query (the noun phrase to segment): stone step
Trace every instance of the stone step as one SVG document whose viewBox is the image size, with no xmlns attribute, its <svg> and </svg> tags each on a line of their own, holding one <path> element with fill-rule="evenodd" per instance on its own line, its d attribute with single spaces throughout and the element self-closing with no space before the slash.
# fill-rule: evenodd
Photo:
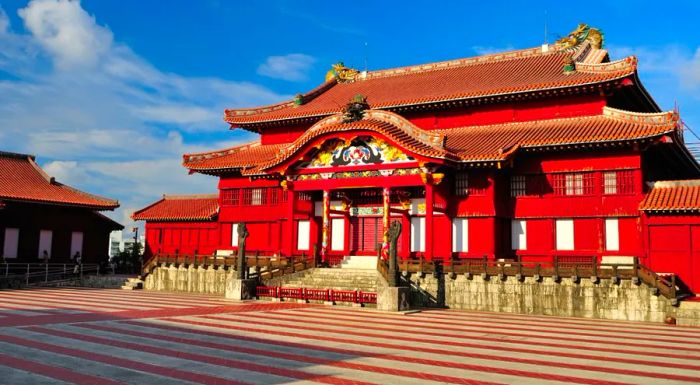
<svg viewBox="0 0 700 385">
<path fill-rule="evenodd" d="M 377 266 L 377 256 L 346 256 L 341 263 L 340 266 L 342 270 L 349 269 L 374 270 L 376 270 Z"/>
<path fill-rule="evenodd" d="M 143 289 L 144 283 L 143 281 L 137 278 L 130 278 L 120 287 L 124 290 L 139 290 Z"/>
</svg>

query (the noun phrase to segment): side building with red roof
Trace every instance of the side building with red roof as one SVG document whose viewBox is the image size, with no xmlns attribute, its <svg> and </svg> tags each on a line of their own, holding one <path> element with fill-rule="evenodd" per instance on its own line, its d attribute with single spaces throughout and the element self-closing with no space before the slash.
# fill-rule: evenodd
<svg viewBox="0 0 700 385">
<path fill-rule="evenodd" d="M 678 111 L 662 111 L 640 82 L 635 56 L 611 61 L 599 30 L 583 25 L 555 44 L 489 55 L 375 71 L 357 71 L 339 63 L 330 70 L 323 85 L 285 102 L 257 108 L 225 110 L 224 120 L 233 128 L 249 131 L 260 137 L 246 145 L 183 156 L 183 165 L 191 171 L 218 177 L 219 194 L 219 249 L 235 249 L 235 224 L 245 222 L 249 231 L 247 250 L 270 255 L 297 255 L 318 252 L 323 260 L 333 265 L 347 256 L 377 256 L 377 246 L 386 249 L 385 231 L 393 220 L 403 224 L 397 252 L 401 258 L 449 259 L 479 258 L 570 263 L 634 259 L 658 272 L 673 273 L 700 293 L 700 242 L 676 243 L 675 230 L 662 229 L 663 221 L 679 221 L 689 240 L 700 235 L 698 214 L 668 210 L 674 204 L 662 203 L 660 212 L 650 208 L 660 180 L 689 180 L 700 177 L 700 166 L 685 146 Z M 682 192 L 693 208 L 699 204 L 697 196 Z M 679 203 L 676 195 L 667 201 Z"/>
<path fill-rule="evenodd" d="M 9 263 L 30 263 L 43 262 L 44 252 L 48 255 L 50 263 L 70 263 L 72 257 L 77 253 L 81 254 L 83 263 L 97 263 L 106 262 L 108 257 L 109 235 L 111 231 L 123 229 L 123 226 L 100 213 L 101 211 L 112 210 L 120 206 L 117 201 L 81 191 L 61 183 L 48 175 L 38 166 L 33 155 L 4 152 L 0 152 L 0 250 L 5 261 Z"/>
<path fill-rule="evenodd" d="M 217 193 L 212 195 L 165 195 L 158 201 L 132 214 L 132 219 L 146 221 L 146 247 L 144 253 L 146 258 L 156 254 L 210 254 L 220 247 L 220 236 L 217 218 L 219 210 L 219 198 Z"/>
</svg>

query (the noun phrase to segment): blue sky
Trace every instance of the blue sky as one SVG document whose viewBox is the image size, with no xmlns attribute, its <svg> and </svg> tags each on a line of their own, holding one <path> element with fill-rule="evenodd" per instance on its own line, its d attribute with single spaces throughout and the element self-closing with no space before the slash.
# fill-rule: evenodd
<svg viewBox="0 0 700 385">
<path fill-rule="evenodd" d="M 341 60 L 351 67 L 377 69 L 421 63 L 541 45 L 545 39 L 545 19 L 548 28 L 547 41 L 552 42 L 584 22 L 604 30 L 606 46 L 614 59 L 633 54 L 640 58 L 639 74 L 646 87 L 664 109 L 672 109 L 676 102 L 686 123 L 700 133 L 700 40 L 697 33 L 698 1 L 617 1 L 588 3 L 552 1 L 446 1 L 355 1 L 351 2 L 283 1 L 86 0 L 82 2 L 43 0 L 33 2 L 0 0 L 0 150 L 38 154 L 39 163 L 61 182 L 121 200 L 122 208 L 110 216 L 130 227 L 128 214 L 167 193 L 215 192 L 217 178 L 189 174 L 180 166 L 182 153 L 218 149 L 254 139 L 244 131 L 230 131 L 222 120 L 223 108 L 272 104 L 319 85 L 331 63 Z"/>
</svg>

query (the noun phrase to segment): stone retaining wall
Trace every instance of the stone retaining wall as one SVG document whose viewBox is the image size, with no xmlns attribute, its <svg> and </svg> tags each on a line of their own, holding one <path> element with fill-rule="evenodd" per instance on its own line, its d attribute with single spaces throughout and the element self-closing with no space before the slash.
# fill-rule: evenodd
<svg viewBox="0 0 700 385">
<path fill-rule="evenodd" d="M 81 279 L 76 279 L 74 284 L 70 285 L 72 286 L 75 285 L 84 287 L 101 288 L 120 288 L 129 278 L 136 277 L 135 275 L 131 276 L 127 275 L 89 275 L 84 277 Z"/>
<path fill-rule="evenodd" d="M 432 274 L 421 277 L 413 275 L 409 278 L 411 283 L 411 301 L 413 306 L 438 307 L 446 307 L 454 309 L 545 315 L 639 321 L 664 322 L 667 316 L 676 317 L 678 308 L 672 306 L 670 300 L 653 294 L 651 288 L 643 284 L 635 285 L 630 279 L 615 283 L 608 279 L 594 283 L 588 278 L 582 278 L 575 282 L 568 278 L 563 278 L 557 283 L 550 277 L 544 277 L 537 281 L 532 277 L 525 277 L 522 282 L 513 277 L 506 277 L 503 281 L 497 277 L 467 276 L 462 275 L 451 278 L 446 274 L 436 279 Z"/>
<path fill-rule="evenodd" d="M 201 267 L 203 266 L 195 267 L 191 266 L 186 268 L 182 265 L 178 267 L 171 265 L 168 266 L 162 265 L 153 270 L 145 279 L 144 284 L 144 288 L 148 290 L 216 294 L 225 295 L 227 279 L 234 279 L 234 269 L 227 270 L 222 267 L 214 268 L 213 266 Z"/>
</svg>

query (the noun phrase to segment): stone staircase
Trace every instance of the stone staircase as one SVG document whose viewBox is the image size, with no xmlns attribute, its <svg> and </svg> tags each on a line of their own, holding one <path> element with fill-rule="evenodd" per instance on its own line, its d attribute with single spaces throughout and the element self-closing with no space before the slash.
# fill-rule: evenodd
<svg viewBox="0 0 700 385">
<path fill-rule="evenodd" d="M 277 279 L 267 284 L 285 287 L 344 290 L 356 290 L 370 292 L 377 292 L 377 270 L 342 268 L 315 268 L 285 277 L 280 277 L 285 279 Z"/>
<path fill-rule="evenodd" d="M 377 256 L 346 256 L 341 263 L 340 267 L 344 269 L 357 269 L 372 270 L 376 270 L 377 266 Z"/>
<path fill-rule="evenodd" d="M 144 285 L 143 279 L 142 281 L 140 277 L 139 277 L 135 277 L 137 278 L 128 278 L 121 287 L 121 289 L 126 290 L 139 290 L 143 289 Z"/>
</svg>

